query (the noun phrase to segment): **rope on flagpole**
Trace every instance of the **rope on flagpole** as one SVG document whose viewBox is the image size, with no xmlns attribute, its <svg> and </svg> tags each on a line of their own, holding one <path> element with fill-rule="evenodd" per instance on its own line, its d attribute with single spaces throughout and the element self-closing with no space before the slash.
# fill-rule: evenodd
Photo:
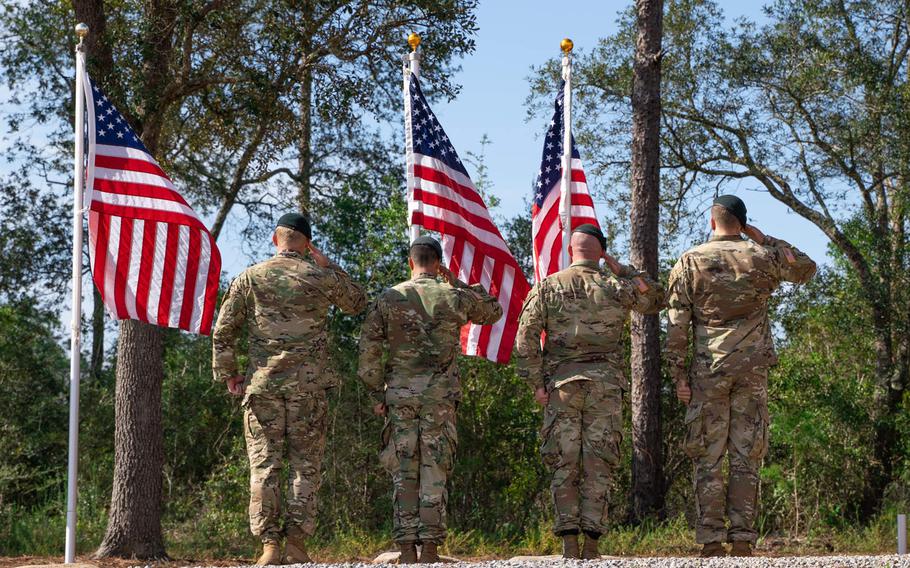
<svg viewBox="0 0 910 568">
<path fill-rule="evenodd" d="M 563 244 L 561 258 L 561 269 L 570 265 L 569 250 L 571 235 L 571 188 L 572 166 L 571 103 L 571 79 L 572 75 L 571 54 L 573 43 L 568 37 L 561 41 L 560 46 L 563 54 L 562 61 L 562 76 L 564 81 L 563 112 L 563 145 L 561 190 L 559 212 L 563 230 L 562 235 Z"/>
<path fill-rule="evenodd" d="M 74 564 L 76 551 L 78 446 L 81 339 L 82 267 L 83 226 L 84 160 L 84 114 L 85 38 L 89 32 L 88 25 L 80 23 L 74 28 L 79 41 L 76 48 L 75 109 L 75 139 L 72 274 L 72 300 L 70 385 L 68 447 L 66 524 L 65 543 L 65 564 Z"/>
<path fill-rule="evenodd" d="M 406 154 L 406 179 L 408 199 L 408 221 L 410 222 L 413 214 L 412 207 L 418 210 L 422 207 L 413 198 L 412 192 L 414 186 L 413 181 L 414 177 L 413 168 L 413 147 L 411 117 L 410 77 L 412 73 L 418 79 L 420 75 L 420 54 L 418 50 L 421 40 L 419 34 L 413 33 L 408 36 L 408 41 L 411 51 L 403 56 L 404 70 L 403 68 L 404 82 L 403 90 L 404 98 Z M 409 243 L 413 241 L 420 236 L 420 225 L 409 224 Z"/>
</svg>

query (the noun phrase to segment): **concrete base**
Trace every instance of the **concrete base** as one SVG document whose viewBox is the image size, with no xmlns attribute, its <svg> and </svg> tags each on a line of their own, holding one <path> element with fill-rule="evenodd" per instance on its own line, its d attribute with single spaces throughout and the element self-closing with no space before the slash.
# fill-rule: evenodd
<svg viewBox="0 0 910 568">
<path fill-rule="evenodd" d="M 371 562 L 374 564 L 398 564 L 398 560 L 400 555 L 400 551 L 389 551 L 380 554 Z M 460 560 L 456 558 L 448 556 L 440 555 L 441 563 L 453 563 L 460 562 Z"/>
</svg>

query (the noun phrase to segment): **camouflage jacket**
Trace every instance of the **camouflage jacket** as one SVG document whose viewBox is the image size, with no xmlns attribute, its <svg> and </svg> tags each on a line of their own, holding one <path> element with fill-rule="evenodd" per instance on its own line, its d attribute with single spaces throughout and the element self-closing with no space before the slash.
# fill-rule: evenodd
<svg viewBox="0 0 910 568">
<path fill-rule="evenodd" d="M 454 287 L 428 274 L 420 274 L 385 291 L 376 299 L 366 317 L 360 341 L 359 375 L 377 400 L 390 405 L 403 404 L 412 401 L 429 403 L 447 400 L 458 401 L 462 396 L 455 357 L 460 351 L 460 328 L 469 322 L 482 325 L 495 324 L 502 316 L 503 310 L 497 299 L 486 292 L 480 285 L 469 286 L 459 281 Z"/>
<path fill-rule="evenodd" d="M 314 390 L 335 386 L 338 381 L 336 372 L 327 365 L 327 318 L 329 309 L 333 304 L 349 314 L 359 313 L 366 307 L 365 291 L 336 264 L 324 269 L 297 252 L 281 252 L 272 258 L 248 268 L 233 280 L 223 300 L 213 335 L 213 368 L 215 381 L 220 381 L 238 375 L 236 345 L 242 334 L 247 333 L 249 362 L 246 374 L 249 381 L 247 394 L 273 393 L 297 390 Z"/>
<path fill-rule="evenodd" d="M 516 342 L 517 356 L 517 372 L 531 387 L 553 389 L 572 377 L 608 381 L 625 388 L 622 333 L 630 310 L 648 314 L 657 313 L 662 307 L 664 296 L 662 286 L 632 266 L 624 266 L 620 278 L 604 272 L 595 261 L 577 261 L 565 269 L 549 276 L 534 286 L 524 303 Z M 541 349 L 541 332 L 547 333 Z"/>
<path fill-rule="evenodd" d="M 707 242 L 685 252 L 673 268 L 669 280 L 669 319 L 665 355 L 674 382 L 687 377 L 686 361 L 690 328 L 694 328 L 695 346 L 692 373 L 698 375 L 718 372 L 734 373 L 743 368 L 769 367 L 777 362 L 768 316 L 768 300 L 783 280 L 800 284 L 810 281 L 816 270 L 816 264 L 806 255 L 782 240 L 767 237 L 764 246 L 738 236 L 714 236 Z"/>
</svg>

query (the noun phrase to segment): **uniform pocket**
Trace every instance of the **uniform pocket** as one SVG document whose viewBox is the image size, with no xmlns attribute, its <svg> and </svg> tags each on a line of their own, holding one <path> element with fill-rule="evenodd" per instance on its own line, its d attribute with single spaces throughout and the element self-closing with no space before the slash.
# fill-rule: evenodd
<svg viewBox="0 0 910 568">
<path fill-rule="evenodd" d="M 381 445 L 379 455 L 379 461 L 381 465 L 387 472 L 392 473 L 398 469 L 399 465 L 395 446 L 392 440 L 392 425 L 391 420 L 387 419 L 381 432 Z"/>
<path fill-rule="evenodd" d="M 760 461 L 765 457 L 769 448 L 769 431 L 770 419 L 768 410 L 766 404 L 760 404 L 756 416 L 756 423 L 754 431 L 754 438 L 750 456 L 751 460 Z"/>
<path fill-rule="evenodd" d="M 558 441 L 554 433 L 556 429 L 557 413 L 548 406 L 545 410 L 543 426 L 540 431 L 540 437 L 541 443 L 540 450 L 544 463 L 549 467 L 555 467 L 559 460 L 559 456 Z"/>
<path fill-rule="evenodd" d="M 684 451 L 692 459 L 705 455 L 706 451 L 704 437 L 704 427 L 703 404 L 699 402 L 690 404 L 687 410 L 685 418 L 685 423 L 687 430 L 684 445 Z"/>
</svg>

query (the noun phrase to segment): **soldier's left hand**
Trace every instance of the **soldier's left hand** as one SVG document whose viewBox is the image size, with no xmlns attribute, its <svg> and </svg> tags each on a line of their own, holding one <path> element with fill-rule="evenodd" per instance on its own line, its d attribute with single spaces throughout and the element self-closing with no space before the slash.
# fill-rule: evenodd
<svg viewBox="0 0 910 568">
<path fill-rule="evenodd" d="M 676 382 L 676 395 L 679 401 L 684 405 L 688 405 L 691 400 L 691 389 L 687 380 L 680 380 Z"/>
<path fill-rule="evenodd" d="M 330 262 L 328 258 L 310 241 L 308 244 L 308 248 L 313 259 L 318 266 L 325 268 L 329 266 Z"/>
<path fill-rule="evenodd" d="M 606 264 L 615 275 L 619 276 L 622 271 L 622 266 L 614 257 L 609 254 L 605 252 L 603 256 Z"/>
<path fill-rule="evenodd" d="M 241 376 L 235 376 L 227 379 L 226 381 L 227 389 L 232 395 L 239 396 L 243 395 L 245 391 L 244 385 L 245 377 Z"/>
<path fill-rule="evenodd" d="M 549 399 L 549 395 L 546 389 L 542 387 L 536 389 L 534 394 L 536 402 L 542 406 L 547 406 Z"/>
<path fill-rule="evenodd" d="M 383 403 L 378 403 L 373 407 L 373 411 L 376 416 L 384 417 L 387 413 L 387 406 Z"/>
</svg>

